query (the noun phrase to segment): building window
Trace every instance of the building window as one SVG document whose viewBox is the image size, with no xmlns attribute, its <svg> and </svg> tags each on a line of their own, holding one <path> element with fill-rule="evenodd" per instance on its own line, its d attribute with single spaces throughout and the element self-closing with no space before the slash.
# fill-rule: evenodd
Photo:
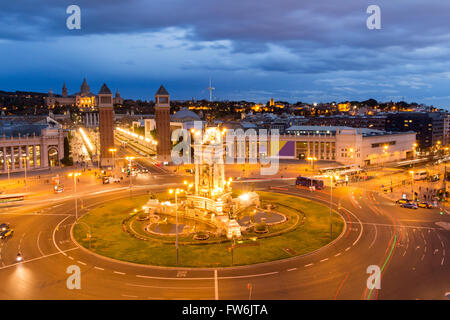
<svg viewBox="0 0 450 320">
<path fill-rule="evenodd" d="M 41 165 L 41 154 L 40 145 L 36 145 L 36 167 L 40 167 Z"/>
<path fill-rule="evenodd" d="M 33 146 L 28 146 L 29 159 L 29 163 L 30 167 L 34 167 L 35 163 L 34 165 L 34 157 Z"/>
<path fill-rule="evenodd" d="M 19 161 L 19 149 L 18 147 L 14 147 L 13 150 L 13 164 L 15 168 L 18 168 L 20 164 L 19 163 L 20 159 Z"/>
</svg>

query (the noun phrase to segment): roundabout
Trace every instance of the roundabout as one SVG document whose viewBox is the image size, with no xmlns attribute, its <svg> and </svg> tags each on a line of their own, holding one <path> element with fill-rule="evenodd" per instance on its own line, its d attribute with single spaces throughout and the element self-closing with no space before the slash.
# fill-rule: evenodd
<svg viewBox="0 0 450 320">
<path fill-rule="evenodd" d="M 115 251 L 132 248 L 118 245 L 121 239 L 134 239 L 140 248 L 134 248 L 127 257 L 148 256 L 148 241 L 136 239 L 122 229 L 122 221 L 130 215 L 138 205 L 148 201 L 149 192 L 161 192 L 168 197 L 167 188 L 174 187 L 168 184 L 164 189 L 159 186 L 147 186 L 133 191 L 133 200 L 129 201 L 129 189 L 118 188 L 107 193 L 92 194 L 86 193 L 83 198 L 82 218 L 76 221 L 73 209 L 73 197 L 41 204 L 25 206 L 4 214 L 12 224 L 16 225 L 15 236 L 2 246 L 2 260 L 5 264 L 0 268 L 5 280 L 4 298 L 17 299 L 190 299 L 198 300 L 211 299 L 229 300 L 248 299 L 248 285 L 252 286 L 252 299 L 341 299 L 440 298 L 448 289 L 445 282 L 432 279 L 436 272 L 447 277 L 448 261 L 443 253 L 449 246 L 447 232 L 433 223 L 433 218 L 440 218 L 439 213 L 419 209 L 418 213 L 430 219 L 429 223 L 406 222 L 398 219 L 409 219 L 406 212 L 397 218 L 392 206 L 383 196 L 367 190 L 343 187 L 334 192 L 335 200 L 332 208 L 345 218 L 345 229 L 332 242 L 306 254 L 291 256 L 287 253 L 282 259 L 269 262 L 243 265 L 241 252 L 247 247 L 236 247 L 234 267 L 188 267 L 178 266 L 162 267 L 163 263 L 150 265 L 146 261 L 134 262 L 109 258 L 101 246 L 103 240 L 113 241 Z M 328 208 L 330 195 L 326 192 L 312 192 L 285 185 L 270 193 L 276 199 L 286 196 L 312 201 L 307 206 L 316 203 Z M 385 266 L 381 292 L 366 291 L 367 266 L 374 264 Z M 67 290 L 65 283 L 67 276 L 66 269 L 76 264 L 81 270 L 81 290 Z M 107 239 L 100 239 L 93 220 L 86 221 L 90 214 L 98 210 L 98 218 L 103 216 Z M 429 283 L 410 281 L 416 273 L 428 277 L 439 289 L 427 294 L 423 293 Z M 175 247 L 172 241 L 166 245 L 167 256 L 175 262 Z M 180 265 L 186 262 L 186 246 L 180 245 Z M 425 240 L 437 248 L 438 252 L 427 250 L 425 256 L 416 255 L 420 252 L 425 255 Z M 25 260 L 20 263 L 13 262 L 19 249 L 23 254 Z M 270 184 L 262 182 L 255 188 L 269 190 Z M 231 263 L 228 240 L 224 254 Z M 374 208 L 364 200 L 369 198 L 377 200 Z M 79 243 L 73 239 L 78 232 Z M 195 248 L 208 247 L 196 244 Z M 13 287 L 22 289 L 14 292 Z M 272 210 L 279 211 L 279 205 Z M 270 237 L 262 240 L 278 239 Z M 404 272 L 406 266 L 410 272 Z"/>
<path fill-rule="evenodd" d="M 258 192 L 261 202 L 259 207 L 251 205 L 240 211 L 236 216 L 242 236 L 229 239 L 225 231 L 209 218 L 188 216 L 178 213 L 178 230 L 179 264 L 176 259 L 176 229 L 175 217 L 169 213 L 164 214 L 146 213 L 142 208 L 149 199 L 148 195 L 140 196 L 133 199 L 125 198 L 115 200 L 91 209 L 88 213 L 81 217 L 73 228 L 73 238 L 82 246 L 99 255 L 118 260 L 145 265 L 174 267 L 215 268 L 249 265 L 286 259 L 312 252 L 330 243 L 330 208 L 317 202 L 301 197 L 270 192 Z M 344 222 L 340 215 L 333 211 L 333 239 L 337 238 L 344 230 Z M 162 201 L 168 201 L 168 193 L 160 193 L 155 196 Z M 235 193 L 243 194 L 242 190 Z"/>
</svg>

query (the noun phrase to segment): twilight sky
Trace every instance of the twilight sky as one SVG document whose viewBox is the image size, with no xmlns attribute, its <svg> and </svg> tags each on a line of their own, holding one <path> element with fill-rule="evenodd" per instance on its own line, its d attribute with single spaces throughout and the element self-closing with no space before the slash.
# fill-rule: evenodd
<svg viewBox="0 0 450 320">
<path fill-rule="evenodd" d="M 24 90 L 46 92 L 51 88 L 59 94 L 64 80 L 70 93 L 78 92 L 83 78 L 87 78 L 93 92 L 97 92 L 104 81 L 113 90 L 119 89 L 124 98 L 152 99 L 160 84 L 164 84 L 174 99 L 208 98 L 209 76 L 213 79 L 216 99 L 266 101 L 271 97 L 282 100 L 311 102 L 374 99 L 385 101 L 403 99 L 440 107 L 450 107 L 450 2 L 441 0 L 168 0 L 27 0 L 9 1 L 3 0 L 0 4 L 0 90 Z M 81 30 L 68 30 L 66 26 L 67 8 L 71 3 L 81 7 Z M 381 30 L 370 30 L 366 27 L 367 7 L 373 3 L 381 7 Z"/>
</svg>

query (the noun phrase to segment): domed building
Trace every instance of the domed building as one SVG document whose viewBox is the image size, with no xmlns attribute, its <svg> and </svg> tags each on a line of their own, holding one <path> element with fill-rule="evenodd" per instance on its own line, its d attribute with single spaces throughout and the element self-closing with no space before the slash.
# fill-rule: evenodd
<svg viewBox="0 0 450 320">
<path fill-rule="evenodd" d="M 65 82 L 63 84 L 62 91 L 62 95 L 55 95 L 51 89 L 49 91 L 48 96 L 46 99 L 46 105 L 50 107 L 57 105 L 55 104 L 64 105 L 76 106 L 85 111 L 94 110 L 98 105 L 98 96 L 92 93 L 90 87 L 87 82 L 86 78 L 84 78 L 81 86 L 80 91 L 72 95 L 68 95 L 68 91 Z M 120 95 L 118 89 L 115 96 L 113 99 L 113 104 L 123 105 L 123 99 Z"/>
<path fill-rule="evenodd" d="M 192 111 L 187 108 L 183 108 L 181 109 L 173 115 L 171 117 L 171 121 L 174 122 L 182 122 L 197 121 L 201 121 L 201 119 L 196 113 Z"/>
</svg>

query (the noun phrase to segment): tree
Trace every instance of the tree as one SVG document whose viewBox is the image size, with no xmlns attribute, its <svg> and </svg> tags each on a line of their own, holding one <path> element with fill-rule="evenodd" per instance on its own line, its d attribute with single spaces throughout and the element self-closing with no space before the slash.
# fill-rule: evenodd
<svg viewBox="0 0 450 320">
<path fill-rule="evenodd" d="M 61 161 L 61 163 L 67 166 L 72 166 L 73 164 L 73 160 L 71 156 L 70 158 L 70 145 L 68 137 L 65 137 L 64 140 L 64 157 Z"/>
</svg>

